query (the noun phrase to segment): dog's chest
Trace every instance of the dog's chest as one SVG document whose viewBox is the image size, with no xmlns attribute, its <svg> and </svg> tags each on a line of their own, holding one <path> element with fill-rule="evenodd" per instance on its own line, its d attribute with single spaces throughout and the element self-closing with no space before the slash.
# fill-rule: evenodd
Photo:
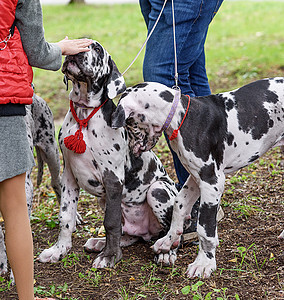
<svg viewBox="0 0 284 300">
<path fill-rule="evenodd" d="M 78 154 L 66 148 L 64 144 L 64 138 L 71 135 L 74 135 L 79 128 L 79 125 L 74 121 L 72 117 L 67 116 L 62 127 L 62 133 L 60 137 L 60 142 L 66 163 L 65 166 L 67 172 L 72 172 L 78 185 L 89 193 L 100 197 L 104 192 L 104 174 L 106 170 L 114 172 L 118 178 L 123 178 L 124 176 L 125 155 L 126 151 L 126 144 L 124 136 L 124 130 L 115 130 L 108 126 L 100 117 L 89 121 L 88 126 L 82 128 L 83 139 L 86 144 L 86 150 L 83 154 Z"/>
</svg>

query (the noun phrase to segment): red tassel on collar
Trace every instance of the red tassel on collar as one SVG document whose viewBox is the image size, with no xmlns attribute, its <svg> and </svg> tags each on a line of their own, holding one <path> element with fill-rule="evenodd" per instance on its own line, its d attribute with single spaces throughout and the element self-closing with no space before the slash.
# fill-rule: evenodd
<svg viewBox="0 0 284 300">
<path fill-rule="evenodd" d="M 98 107 L 94 109 L 91 113 L 86 119 L 80 120 L 77 115 L 74 108 L 73 102 L 74 101 L 70 100 L 70 109 L 73 116 L 77 123 L 79 124 L 79 128 L 74 135 L 71 135 L 64 138 L 64 143 L 67 149 L 74 151 L 74 153 L 83 154 L 86 150 L 86 144 L 83 138 L 84 138 L 82 131 L 82 127 L 87 127 L 88 123 L 88 122 L 95 114 L 107 101 L 107 100 L 102 104 Z"/>
</svg>

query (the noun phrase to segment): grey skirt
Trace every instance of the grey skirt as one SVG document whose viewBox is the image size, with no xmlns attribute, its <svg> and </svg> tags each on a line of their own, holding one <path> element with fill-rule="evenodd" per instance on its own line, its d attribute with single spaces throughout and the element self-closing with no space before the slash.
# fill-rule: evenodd
<svg viewBox="0 0 284 300">
<path fill-rule="evenodd" d="M 34 161 L 33 154 L 30 148 L 28 141 L 25 121 L 23 116 L 1 116 L 0 119 L 0 183 L 4 180 L 26 172 L 30 170 L 34 165 Z"/>
</svg>

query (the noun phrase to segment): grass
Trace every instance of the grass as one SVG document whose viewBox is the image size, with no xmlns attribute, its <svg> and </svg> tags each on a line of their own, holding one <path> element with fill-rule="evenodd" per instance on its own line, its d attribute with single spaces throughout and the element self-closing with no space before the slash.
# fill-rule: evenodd
<svg viewBox="0 0 284 300">
<path fill-rule="evenodd" d="M 284 2 L 272 2 L 224 1 L 219 11 L 210 26 L 206 46 L 207 69 L 208 75 L 213 92 L 219 92 L 235 88 L 248 82 L 265 77 L 283 76 L 284 66 L 284 24 L 283 20 Z M 67 35 L 72 39 L 86 36 L 97 40 L 108 50 L 120 71 L 124 71 L 138 52 L 146 37 L 146 28 L 138 4 L 125 4 L 123 5 L 69 5 L 43 6 L 45 35 L 47 40 L 51 42 L 56 42 L 62 39 Z M 60 118 L 66 111 L 68 95 L 62 80 L 63 76 L 60 71 L 54 72 L 34 69 L 34 82 L 36 86 L 36 92 L 42 96 L 49 104 L 56 118 Z M 143 81 L 142 71 L 143 57 L 143 51 L 138 59 L 125 75 L 125 79 L 128 86 Z"/>
</svg>

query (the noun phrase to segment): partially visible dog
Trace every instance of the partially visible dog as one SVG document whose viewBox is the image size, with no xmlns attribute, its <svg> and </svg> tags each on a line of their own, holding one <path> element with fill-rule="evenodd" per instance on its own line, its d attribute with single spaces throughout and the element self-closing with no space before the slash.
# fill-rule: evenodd
<svg viewBox="0 0 284 300">
<path fill-rule="evenodd" d="M 38 259 L 42 262 L 55 262 L 62 258 L 72 246 L 72 233 L 75 229 L 76 224 L 75 220 L 80 188 L 97 197 L 105 210 L 104 224 L 106 231 L 106 239 L 89 239 L 85 245 L 85 249 L 89 251 L 101 251 L 93 263 L 95 268 L 111 267 L 122 258 L 122 253 L 120 247 L 130 245 L 141 238 L 147 241 L 169 229 L 174 199 L 177 194 L 174 182 L 170 179 L 157 156 L 151 151 L 142 154 L 139 158 L 135 158 L 128 146 L 129 136 L 124 128 L 116 130 L 111 127 L 111 116 L 116 107 L 112 99 L 125 90 L 125 83 L 115 64 L 108 53 L 98 42 L 94 41 L 89 47 L 91 51 L 72 56 L 66 56 L 62 71 L 65 75 L 65 82 L 72 81 L 72 89 L 69 96 L 71 108 L 65 118 L 59 140 L 64 159 L 64 169 L 62 179 L 62 198 L 59 218 L 60 222 L 60 231 L 58 240 L 55 245 L 41 253 Z M 161 253 L 158 258 L 158 262 L 169 264 L 174 262 L 176 258 L 175 251 L 170 250 L 165 253 Z"/>
<path fill-rule="evenodd" d="M 51 184 L 59 202 L 61 197 L 60 168 L 59 152 L 55 136 L 55 130 L 52 113 L 46 102 L 34 93 L 33 100 L 33 104 L 26 106 L 26 114 L 25 119 L 29 144 L 32 152 L 36 148 L 38 166 L 37 185 L 40 185 L 42 180 L 44 163 L 47 163 L 51 176 Z M 32 207 L 33 195 L 33 184 L 31 178 L 32 169 L 26 173 L 26 180 L 25 184 L 27 203 L 29 215 L 30 216 Z M 7 272 L 7 260 L 4 240 L 4 236 L 1 226 L 0 229 L 0 274 Z"/>
<path fill-rule="evenodd" d="M 133 152 L 137 156 L 153 147 L 165 129 L 170 138 L 172 147 L 179 157 L 183 165 L 191 174 L 175 201 L 171 226 L 167 235 L 156 242 L 153 248 L 155 253 L 166 252 L 179 243 L 183 228 L 183 222 L 190 214 L 193 205 L 199 196 L 201 196 L 197 230 L 199 238 L 199 252 L 195 261 L 188 266 L 187 273 L 189 277 L 200 276 L 208 277 L 216 267 L 215 251 L 218 244 L 217 226 L 216 217 L 224 187 L 225 179 L 225 174 L 235 171 L 252 163 L 272 147 L 284 145 L 284 78 L 274 78 L 257 81 L 233 91 L 205 97 L 189 98 L 183 95 L 179 96 L 179 92 L 157 83 L 143 83 L 128 89 L 122 96 L 113 117 L 112 125 L 115 129 L 123 126 L 127 127 Z M 168 118 L 169 114 L 173 114 L 171 122 Z M 279 237 L 284 237 L 284 231 Z"/>
</svg>

